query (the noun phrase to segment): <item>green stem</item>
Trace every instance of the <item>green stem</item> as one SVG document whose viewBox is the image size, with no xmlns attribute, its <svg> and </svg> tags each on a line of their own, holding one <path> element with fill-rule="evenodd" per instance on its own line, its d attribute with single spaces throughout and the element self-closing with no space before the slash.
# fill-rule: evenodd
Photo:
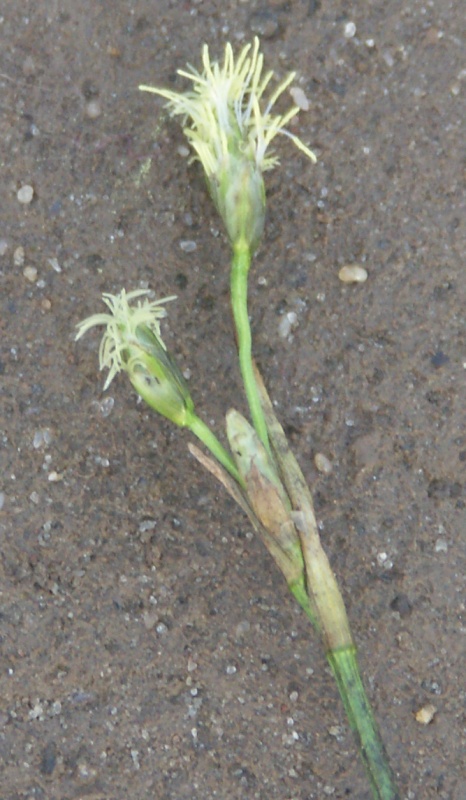
<svg viewBox="0 0 466 800">
<path fill-rule="evenodd" d="M 234 321 L 236 328 L 240 368 L 254 428 L 266 448 L 270 453 L 268 432 L 253 369 L 251 332 L 248 314 L 247 299 L 248 286 L 247 281 L 251 258 L 250 248 L 243 240 L 234 245 L 231 269 L 231 299 Z"/>
<path fill-rule="evenodd" d="M 232 458 L 225 449 L 211 430 L 198 416 L 193 413 L 191 418 L 187 426 L 190 431 L 203 443 L 212 454 L 237 482 L 241 486 L 243 486 L 243 482 L 236 467 Z"/>
<path fill-rule="evenodd" d="M 289 582 L 288 585 L 289 590 L 303 610 L 310 621 L 318 633 L 320 631 L 320 627 L 316 611 L 313 607 L 306 588 L 304 580 Z"/>
<path fill-rule="evenodd" d="M 395 784 L 394 776 L 390 767 L 380 733 L 361 679 L 357 660 L 356 649 L 350 647 L 327 652 L 327 658 L 337 683 L 340 695 L 344 704 L 349 722 L 357 738 L 359 751 L 371 783 L 374 800 L 401 800 L 401 796 Z"/>
<path fill-rule="evenodd" d="M 338 688 L 350 726 L 356 737 L 359 752 L 370 781 L 374 800 L 401 800 L 378 727 L 360 675 L 355 646 L 350 646 L 327 652 L 327 658 Z M 301 584 L 297 583 L 293 586 L 289 584 L 290 590 L 316 629 L 320 628 L 317 616 L 308 597 Z"/>
</svg>

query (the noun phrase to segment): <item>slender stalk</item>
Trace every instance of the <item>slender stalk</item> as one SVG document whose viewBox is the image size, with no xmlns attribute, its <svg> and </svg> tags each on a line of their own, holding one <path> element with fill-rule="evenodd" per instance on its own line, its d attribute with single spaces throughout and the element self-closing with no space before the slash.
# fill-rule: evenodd
<svg viewBox="0 0 466 800">
<path fill-rule="evenodd" d="M 211 430 L 198 416 L 193 413 L 188 425 L 189 430 L 203 443 L 212 454 L 237 482 L 241 486 L 243 486 L 243 482 L 236 467 L 232 458 L 225 449 Z"/>
<path fill-rule="evenodd" d="M 357 738 L 359 751 L 371 783 L 373 794 L 375 800 L 400 800 L 401 796 L 396 786 L 395 781 L 372 709 L 361 679 L 355 647 L 327 652 L 327 658 L 337 683 L 350 725 Z"/>
<path fill-rule="evenodd" d="M 251 259 L 250 249 L 243 239 L 234 245 L 230 279 L 232 311 L 236 330 L 240 368 L 254 428 L 265 447 L 270 452 L 267 428 L 254 373 L 252 358 L 252 347 L 251 332 L 248 314 L 247 298 L 248 288 L 247 280 Z"/>
<path fill-rule="evenodd" d="M 301 604 L 311 622 L 316 623 L 313 605 L 317 613 L 317 627 L 320 631 L 326 647 L 326 657 L 332 669 L 350 725 L 356 736 L 359 751 L 371 784 L 374 800 L 400 800 L 400 795 L 395 785 L 395 781 L 375 718 L 361 679 L 355 647 L 353 643 L 345 608 L 335 577 L 315 530 L 306 528 L 301 531 L 303 552 L 308 582 L 310 609 Z"/>
</svg>

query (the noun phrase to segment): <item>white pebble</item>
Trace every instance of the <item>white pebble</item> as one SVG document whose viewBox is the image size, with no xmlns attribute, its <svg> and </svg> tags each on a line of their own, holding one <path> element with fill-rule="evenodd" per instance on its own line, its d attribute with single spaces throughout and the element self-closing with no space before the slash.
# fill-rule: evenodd
<svg viewBox="0 0 466 800">
<path fill-rule="evenodd" d="M 294 102 L 300 109 L 304 111 L 308 111 L 310 107 L 309 101 L 304 92 L 302 88 L 298 87 L 294 87 L 290 89 L 290 94 Z"/>
<path fill-rule="evenodd" d="M 113 397 L 107 397 L 100 403 L 99 408 L 100 412 L 103 417 L 108 417 L 111 413 L 113 409 L 115 401 Z"/>
<path fill-rule="evenodd" d="M 86 115 L 89 119 L 95 119 L 100 116 L 102 112 L 100 103 L 96 100 L 92 100 L 87 103 L 85 111 Z"/>
<path fill-rule="evenodd" d="M 317 470 L 323 474 L 327 475 L 331 474 L 332 470 L 332 463 L 325 455 L 321 453 L 317 453 L 314 458 L 314 462 Z"/>
<path fill-rule="evenodd" d="M 22 204 L 27 205 L 31 203 L 34 195 L 34 190 L 32 186 L 28 184 L 24 184 L 26 185 L 21 186 L 17 193 L 17 197 L 18 201 Z"/>
<path fill-rule="evenodd" d="M 8 249 L 8 242 L 4 239 L 0 239 L 0 257 L 5 255 Z"/>
<path fill-rule="evenodd" d="M 54 271 L 58 273 L 61 273 L 62 269 L 57 259 L 58 258 L 50 258 L 49 257 L 48 262 Z"/>
<path fill-rule="evenodd" d="M 359 266 L 354 265 L 350 266 L 345 266 L 340 269 L 339 274 L 339 278 L 342 282 L 347 283 L 363 283 L 367 280 L 368 276 L 367 270 Z"/>
<path fill-rule="evenodd" d="M 356 26 L 354 22 L 349 22 L 345 24 L 344 32 L 344 36 L 349 39 L 354 37 L 356 32 Z"/>
<path fill-rule="evenodd" d="M 191 240 L 182 240 L 179 244 L 182 251 L 186 253 L 190 253 L 195 251 L 197 249 L 197 245 L 195 241 Z"/>
<path fill-rule="evenodd" d="M 393 67 L 395 60 L 392 54 L 388 51 L 384 51 L 382 54 L 382 57 L 388 67 Z"/>
<path fill-rule="evenodd" d="M 448 550 L 448 544 L 446 540 L 441 538 L 440 538 L 436 540 L 435 545 L 435 552 L 438 553 L 443 552 L 447 552 Z"/>
<path fill-rule="evenodd" d="M 54 470 L 53 470 L 49 473 L 48 477 L 48 481 L 51 482 L 58 482 L 62 480 L 63 479 L 61 475 Z"/>
<path fill-rule="evenodd" d="M 288 312 L 282 316 L 279 325 L 279 336 L 282 338 L 287 338 L 291 332 L 293 328 L 297 327 L 298 321 L 297 314 L 294 312 Z"/>
<path fill-rule="evenodd" d="M 24 265 L 25 259 L 25 252 L 23 247 L 21 246 L 20 246 L 15 249 L 13 256 L 13 262 L 15 267 L 21 267 Z"/>
<path fill-rule="evenodd" d="M 33 267 L 29 266 L 28 266 L 24 268 L 23 273 L 24 277 L 31 283 L 35 283 L 37 279 L 37 269 Z"/>
<path fill-rule="evenodd" d="M 42 447 L 50 444 L 52 439 L 51 434 L 49 429 L 45 428 L 43 429 L 39 429 L 35 431 L 33 439 L 33 445 L 34 449 L 38 449 Z"/>
</svg>

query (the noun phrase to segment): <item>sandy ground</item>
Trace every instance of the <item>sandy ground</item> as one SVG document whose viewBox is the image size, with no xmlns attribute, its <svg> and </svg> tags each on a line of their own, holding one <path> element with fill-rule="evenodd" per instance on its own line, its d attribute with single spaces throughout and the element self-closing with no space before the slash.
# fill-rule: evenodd
<svg viewBox="0 0 466 800">
<path fill-rule="evenodd" d="M 199 412 L 222 434 L 224 412 L 232 404 L 244 411 L 228 309 L 228 248 L 197 166 L 189 165 L 180 128 L 163 114 L 161 101 L 137 91 L 139 82 L 184 87 L 174 73 L 187 62 L 198 65 L 204 41 L 219 56 L 227 39 L 238 45 L 260 34 L 267 63 L 280 77 L 293 68 L 310 105 L 293 128 L 319 155 L 313 167 L 285 139 L 279 143 L 282 167 L 267 176 L 269 207 L 266 232 L 251 275 L 251 304 L 256 356 L 313 491 L 326 549 L 343 588 L 365 678 L 405 800 L 465 800 L 465 499 L 465 120 L 464 3 L 409 0 L 250 2 L 3 0 L 0 11 L 0 232 L 1 420 L 0 751 L 2 800 L 138 799 L 369 800 L 370 793 L 321 646 L 240 511 L 187 454 L 188 436 L 144 409 L 122 378 L 104 394 L 97 366 L 98 334 L 74 343 L 74 325 L 99 309 L 101 292 L 150 286 L 160 295 L 179 294 L 163 333 L 189 380 Z M 342 285 L 337 272 L 345 264 L 363 265 L 370 276 L 362 285 Z M 315 453 L 325 453 L 334 467 L 327 477 L 315 469 Z M 429 704 L 436 708 L 430 725 L 418 723 L 415 713 Z M 292 311 L 296 324 L 283 338 L 283 315 Z"/>
</svg>

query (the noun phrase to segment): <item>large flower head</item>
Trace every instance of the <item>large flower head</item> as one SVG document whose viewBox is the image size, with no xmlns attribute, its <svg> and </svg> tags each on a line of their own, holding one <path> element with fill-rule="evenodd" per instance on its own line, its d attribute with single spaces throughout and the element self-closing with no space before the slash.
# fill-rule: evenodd
<svg viewBox="0 0 466 800">
<path fill-rule="evenodd" d="M 102 298 L 111 313 L 98 313 L 87 318 L 78 324 L 76 339 L 81 338 L 91 327 L 104 325 L 105 329 L 99 348 L 100 369 L 108 368 L 109 372 L 104 385 L 105 390 L 119 371 L 125 371 L 137 393 L 156 411 L 182 427 L 190 422 L 194 406 L 183 376 L 167 350 L 161 337 L 159 320 L 166 316 L 164 304 L 176 298 L 173 296 L 152 301 L 147 298 L 149 290 L 135 290 L 127 293 L 124 289 L 118 295 L 104 294 Z M 129 304 L 138 298 L 136 305 Z"/>
<path fill-rule="evenodd" d="M 155 93 L 165 98 L 171 114 L 184 117 L 184 131 L 205 171 L 211 194 L 224 221 L 233 244 L 243 236 L 249 246 L 256 244 L 262 232 L 265 204 L 265 192 L 261 174 L 278 164 L 279 158 L 269 145 L 278 134 L 287 135 L 307 157 L 315 161 L 315 155 L 300 139 L 285 128 L 300 109 L 294 105 L 285 113 L 276 113 L 272 110 L 276 102 L 295 78 L 295 73 L 290 73 L 271 93 L 266 101 L 265 95 L 274 71 L 264 72 L 259 40 L 256 36 L 253 43 L 243 47 L 236 60 L 230 43 L 226 44 L 223 65 L 210 59 L 208 46 L 204 44 L 202 58 L 204 68 L 202 74 L 190 66 L 190 71 L 178 70 L 179 74 L 192 81 L 192 89 L 184 93 L 142 85 L 141 90 Z"/>
</svg>

